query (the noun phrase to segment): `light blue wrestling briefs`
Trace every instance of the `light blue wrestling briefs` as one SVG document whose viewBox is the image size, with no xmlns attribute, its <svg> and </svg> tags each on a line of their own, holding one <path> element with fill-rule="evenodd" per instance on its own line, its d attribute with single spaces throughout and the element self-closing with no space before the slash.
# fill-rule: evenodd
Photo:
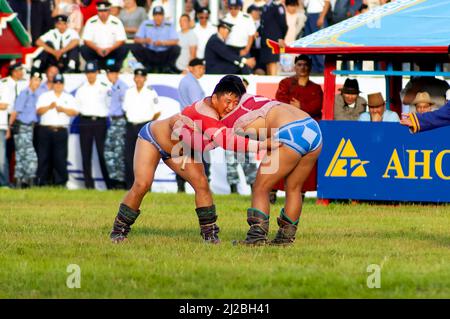
<svg viewBox="0 0 450 319">
<path fill-rule="evenodd" d="M 291 148 L 303 156 L 306 154 L 315 150 L 322 144 L 322 134 L 320 128 L 318 124 L 314 119 L 310 118 L 306 118 L 301 120 L 295 121 L 282 126 L 274 136 L 274 140 L 276 140 Z"/>
<path fill-rule="evenodd" d="M 152 121 L 150 121 L 143 126 L 139 132 L 138 137 L 139 137 L 149 142 L 155 146 L 158 150 L 160 154 L 163 161 L 164 161 L 171 158 L 171 155 L 162 149 L 161 147 L 156 141 L 151 132 L 150 126 L 151 128 Z"/>
</svg>

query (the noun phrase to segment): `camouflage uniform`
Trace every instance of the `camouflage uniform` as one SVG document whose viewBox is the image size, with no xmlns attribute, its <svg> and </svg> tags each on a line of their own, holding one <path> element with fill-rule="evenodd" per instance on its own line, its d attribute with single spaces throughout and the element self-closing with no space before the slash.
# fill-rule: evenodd
<svg viewBox="0 0 450 319">
<path fill-rule="evenodd" d="M 18 124 L 18 132 L 14 135 L 14 140 L 16 147 L 16 159 L 15 172 L 14 177 L 19 181 L 30 180 L 36 178 L 37 162 L 37 156 L 33 144 L 33 125 Z"/>
<path fill-rule="evenodd" d="M 235 185 L 239 184 L 238 165 L 239 164 L 242 166 L 246 180 L 247 184 L 252 185 L 255 180 L 257 172 L 257 166 L 254 160 L 253 154 L 247 153 L 236 153 L 232 151 L 225 151 L 226 162 L 227 172 L 227 180 L 230 185 Z"/>
<path fill-rule="evenodd" d="M 125 181 L 125 168 L 124 155 L 125 141 L 126 125 L 126 121 L 125 117 L 117 119 L 111 119 L 111 124 L 107 132 L 104 154 L 106 164 L 110 179 L 121 181 Z"/>
</svg>

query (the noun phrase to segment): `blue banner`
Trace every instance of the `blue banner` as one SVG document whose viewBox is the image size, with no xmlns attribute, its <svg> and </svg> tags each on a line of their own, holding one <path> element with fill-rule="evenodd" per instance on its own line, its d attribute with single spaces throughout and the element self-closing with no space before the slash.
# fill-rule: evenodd
<svg viewBox="0 0 450 319">
<path fill-rule="evenodd" d="M 318 166 L 318 197 L 326 199 L 382 200 L 405 201 L 450 202 L 450 126 L 426 132 L 411 135 L 408 128 L 397 123 L 379 123 L 344 121 L 321 121 L 320 125 L 323 135 L 323 147 Z"/>
</svg>

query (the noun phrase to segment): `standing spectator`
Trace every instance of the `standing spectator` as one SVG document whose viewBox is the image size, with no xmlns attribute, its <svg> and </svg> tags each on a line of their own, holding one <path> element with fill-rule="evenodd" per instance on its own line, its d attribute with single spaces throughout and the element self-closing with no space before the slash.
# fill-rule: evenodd
<svg viewBox="0 0 450 319">
<path fill-rule="evenodd" d="M 9 123 L 15 132 L 14 137 L 16 156 L 16 162 L 14 175 L 17 188 L 29 187 L 33 186 L 36 175 L 37 167 L 37 157 L 35 149 L 33 145 L 33 128 L 37 121 L 36 106 L 39 95 L 39 87 L 41 83 L 41 73 L 33 73 L 30 78 L 29 86 L 20 93 L 17 98 L 14 105 L 14 110 L 11 114 Z"/>
<path fill-rule="evenodd" d="M 199 80 L 205 73 L 205 60 L 196 58 L 189 62 L 188 73 L 181 80 L 179 84 L 178 91 L 180 99 L 180 106 L 181 112 L 186 107 L 191 105 L 196 102 L 201 100 L 205 97 L 205 93 L 200 85 Z M 210 173 L 210 156 L 209 152 L 203 152 L 202 160 L 204 165 L 206 175 L 209 179 Z M 176 174 L 176 177 L 178 192 L 185 192 L 185 180 L 180 176 Z"/>
<path fill-rule="evenodd" d="M 266 65 L 266 71 L 267 75 L 278 75 L 278 70 L 279 54 L 273 54 L 272 49 L 267 46 L 266 40 L 269 39 L 277 41 L 280 47 L 285 47 L 284 39 L 288 29 L 285 10 L 280 1 L 273 0 L 268 2 L 263 8 L 263 11 L 261 17 L 261 26 L 260 30 L 261 42 L 261 51 L 260 62 Z"/>
<path fill-rule="evenodd" d="M 334 120 L 352 120 L 357 121 L 361 113 L 365 112 L 367 104 L 367 101 L 363 97 L 359 96 L 360 93 L 358 81 L 355 79 L 346 79 L 340 94 L 335 95 L 334 114 Z"/>
<path fill-rule="evenodd" d="M 219 23 L 217 33 L 210 37 L 207 43 L 205 50 L 206 72 L 208 74 L 238 74 L 242 72 L 241 70 L 246 67 L 253 68 L 256 62 L 254 58 L 246 58 L 241 56 L 228 46 L 227 46 L 225 42 L 232 28 L 231 24 L 222 20 Z"/>
<path fill-rule="evenodd" d="M 6 106 L 7 113 L 8 119 L 13 110 L 16 99 L 20 92 L 21 87 L 21 83 L 23 79 L 24 72 L 22 64 L 19 62 L 13 62 L 8 68 L 8 72 L 9 76 L 5 78 L 0 81 L 0 95 L 3 95 L 3 102 Z M 13 179 L 12 171 L 13 173 L 14 156 L 15 148 L 13 135 L 14 133 L 8 128 L 6 131 L 6 140 L 7 147 L 6 149 L 8 166 L 11 179 Z"/>
<path fill-rule="evenodd" d="M 120 13 L 119 17 L 123 24 L 124 25 L 128 40 L 129 39 L 134 39 L 136 33 L 141 23 L 147 19 L 147 13 L 143 7 L 138 7 L 135 0 L 124 0 L 124 8 Z"/>
<path fill-rule="evenodd" d="M 152 13 L 156 7 L 162 7 L 165 15 L 165 21 L 171 23 L 175 22 L 174 21 L 173 16 L 174 10 L 172 6 L 171 0 L 153 0 L 152 3 L 150 10 L 148 12 L 148 19 L 152 19 Z"/>
<path fill-rule="evenodd" d="M 125 30 L 121 21 L 116 17 L 110 15 L 110 3 L 105 1 L 97 2 L 98 14 L 87 21 L 84 29 L 83 36 L 84 44 L 81 48 L 81 54 L 86 61 L 97 61 L 101 69 L 105 69 L 107 60 L 114 60 L 114 63 L 117 63 L 121 65 L 127 54 L 127 50 L 125 46 L 126 36 Z"/>
<path fill-rule="evenodd" d="M 335 24 L 340 22 L 348 18 L 355 16 L 358 12 L 362 5 L 363 0 L 335 0 L 334 9 L 333 7 L 332 16 L 332 23 Z"/>
<path fill-rule="evenodd" d="M 107 76 L 112 85 L 108 94 L 111 99 L 108 116 L 110 120 L 110 125 L 107 131 L 104 155 L 109 177 L 111 182 L 111 187 L 114 189 L 125 189 L 125 172 L 124 151 L 125 143 L 126 121 L 123 109 L 122 109 L 125 94 L 128 86 L 124 81 L 119 78 L 120 66 L 116 64 L 113 65 L 107 66 Z"/>
<path fill-rule="evenodd" d="M 254 23 L 249 15 L 245 14 L 241 11 L 242 7 L 242 0 L 228 0 L 228 12 L 223 20 L 233 25 L 232 29 L 229 35 L 226 40 L 226 44 L 230 47 L 240 56 L 246 57 L 250 57 L 250 51 L 253 44 L 256 32 L 256 28 Z M 251 70 L 246 67 L 242 70 L 242 74 L 250 74 Z"/>
<path fill-rule="evenodd" d="M 255 26 L 256 32 L 254 41 L 252 47 L 250 51 L 250 56 L 255 57 L 256 63 L 254 70 L 254 74 L 265 75 L 265 70 L 266 66 L 260 62 L 261 46 L 260 26 L 261 22 L 261 18 L 262 8 L 253 4 L 248 7 L 247 12 L 251 17 Z"/>
<path fill-rule="evenodd" d="M 58 73 L 53 80 L 53 89 L 42 94 L 39 98 L 37 104 L 37 113 L 40 117 L 40 127 L 38 131 L 38 135 L 39 145 L 37 153 L 38 158 L 37 181 L 38 185 L 48 185 L 49 181 L 47 179 L 51 172 L 53 172 L 53 184 L 59 186 L 65 186 L 68 180 L 67 162 L 68 150 L 68 127 L 70 123 L 71 117 L 78 115 L 78 107 L 73 96 L 64 91 L 64 76 Z"/>
<path fill-rule="evenodd" d="M 89 61 L 87 62 L 85 71 L 87 80 L 76 92 L 76 99 L 79 106 L 80 116 L 79 126 L 80 136 L 80 143 L 84 177 L 85 183 L 85 187 L 89 189 L 94 188 L 94 181 L 92 175 L 92 154 L 93 142 L 95 141 L 98 157 L 103 178 L 108 189 L 111 188 L 107 169 L 104 156 L 104 145 L 106 137 L 108 108 L 107 103 L 107 94 L 109 90 L 109 86 L 107 83 L 97 79 L 98 71 L 97 63 Z"/>
<path fill-rule="evenodd" d="M 68 28 L 75 30 L 80 35 L 83 25 L 83 16 L 81 12 L 80 7 L 76 0 L 55 0 L 55 4 L 52 15 L 54 17 L 61 15 L 64 15 L 68 17 Z"/>
<path fill-rule="evenodd" d="M 153 21 L 149 20 L 144 21 L 140 26 L 134 40 L 137 45 L 135 45 L 132 51 L 137 60 L 143 64 L 147 69 L 149 71 L 155 71 L 165 73 L 178 73 L 175 64 L 176 60 L 180 53 L 178 34 L 172 24 L 164 21 L 165 17 L 165 12 L 162 6 L 158 6 L 153 9 Z"/>
<path fill-rule="evenodd" d="M 290 46 L 293 42 L 299 38 L 304 27 L 306 22 L 306 16 L 304 10 L 303 5 L 300 5 L 299 0 L 285 0 L 286 12 L 286 17 L 288 28 L 285 38 L 285 43 Z"/>
<path fill-rule="evenodd" d="M 111 4 L 110 13 L 111 15 L 119 18 L 121 11 L 124 5 L 124 1 L 122 0 L 109 0 L 110 4 Z"/>
<path fill-rule="evenodd" d="M 190 27 L 191 29 L 194 28 L 196 20 L 196 12 L 194 8 L 193 0 L 185 0 L 184 5 L 184 14 L 185 14 L 189 15 L 190 19 Z"/>
<path fill-rule="evenodd" d="M 293 105 L 308 113 L 313 118 L 316 120 L 320 120 L 322 115 L 323 92 L 321 86 L 315 83 L 310 80 L 311 64 L 311 59 L 305 55 L 300 55 L 295 58 L 295 75 L 284 79 L 280 83 L 276 95 L 276 100 Z"/>
<path fill-rule="evenodd" d="M 328 26 L 326 17 L 331 8 L 330 0 L 304 0 L 304 4 L 307 14 L 307 19 L 305 29 L 305 36 L 309 35 L 319 30 Z M 323 73 L 324 67 L 324 59 L 323 55 L 313 55 L 312 60 L 312 72 L 317 73 Z"/>
<path fill-rule="evenodd" d="M 59 69 L 54 65 L 49 65 L 46 70 L 45 72 L 46 76 L 46 80 L 42 81 L 39 89 L 43 92 L 40 93 L 44 93 L 48 91 L 53 89 L 53 80 L 55 76 L 59 73 Z"/>
<path fill-rule="evenodd" d="M 225 154 L 227 173 L 227 181 L 230 186 L 231 193 L 238 193 L 237 187 L 240 180 L 238 172 L 238 165 L 241 165 L 246 179 L 247 184 L 249 185 L 253 191 L 253 185 L 256 178 L 257 170 L 258 168 L 255 162 L 254 158 L 254 154 L 247 152 L 243 153 L 239 153 L 229 150 L 225 150 Z M 242 81 L 247 90 L 249 84 L 245 77 Z"/>
<path fill-rule="evenodd" d="M 215 34 L 217 30 L 209 21 L 210 10 L 207 7 L 201 8 L 197 12 L 197 18 L 199 22 L 196 24 L 193 30 L 197 37 L 198 42 L 197 49 L 197 57 L 200 59 L 204 59 L 205 54 L 205 50 L 206 44 L 211 36 Z"/>
<path fill-rule="evenodd" d="M 377 92 L 378 93 L 368 94 L 368 102 L 369 112 L 365 112 L 360 115 L 359 121 L 382 122 L 399 122 L 400 120 L 398 114 L 392 111 L 386 109 L 386 104 L 381 93 Z"/>
<path fill-rule="evenodd" d="M 56 65 L 61 72 L 76 72 L 79 67 L 79 45 L 80 39 L 78 34 L 75 30 L 68 28 L 67 20 L 67 16 L 61 15 L 55 16 L 55 28 L 49 31 L 43 35 L 36 41 L 36 45 L 43 48 L 45 50 L 33 61 L 33 66 L 36 70 L 36 71 L 41 73 L 48 68 L 49 65 Z"/>
<path fill-rule="evenodd" d="M 190 27 L 190 18 L 188 14 L 183 14 L 180 18 L 180 26 L 181 30 L 178 34 L 179 39 L 179 43 L 181 50 L 180 54 L 176 62 L 177 69 L 181 72 L 186 70 L 190 61 L 196 57 L 197 45 L 197 38 L 194 32 Z"/>
<path fill-rule="evenodd" d="M 6 155 L 6 137 L 9 131 L 8 120 L 8 114 L 7 109 L 10 102 L 10 93 L 1 86 L 0 89 L 0 187 L 5 187 L 9 186 L 8 163 Z"/>
<path fill-rule="evenodd" d="M 125 179 L 127 189 L 130 189 L 134 182 L 133 161 L 136 142 L 139 132 L 144 125 L 148 122 L 158 119 L 161 113 L 158 96 L 155 90 L 150 86 L 144 86 L 147 78 L 147 73 L 145 69 L 136 69 L 134 72 L 134 81 L 136 86 L 129 89 L 126 92 L 123 104 L 123 108 L 127 119 L 125 145 Z"/>
</svg>

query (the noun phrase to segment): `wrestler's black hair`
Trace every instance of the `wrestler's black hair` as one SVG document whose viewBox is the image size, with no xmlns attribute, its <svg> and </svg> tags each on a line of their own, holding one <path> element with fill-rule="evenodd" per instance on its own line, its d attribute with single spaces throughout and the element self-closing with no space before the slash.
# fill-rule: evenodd
<svg viewBox="0 0 450 319">
<path fill-rule="evenodd" d="M 212 92 L 213 96 L 215 94 L 219 97 L 225 94 L 230 94 L 228 93 L 234 94 L 239 97 L 246 93 L 246 90 L 241 78 L 237 76 L 233 75 L 225 75 L 219 82 L 215 87 L 213 93 Z"/>
</svg>

